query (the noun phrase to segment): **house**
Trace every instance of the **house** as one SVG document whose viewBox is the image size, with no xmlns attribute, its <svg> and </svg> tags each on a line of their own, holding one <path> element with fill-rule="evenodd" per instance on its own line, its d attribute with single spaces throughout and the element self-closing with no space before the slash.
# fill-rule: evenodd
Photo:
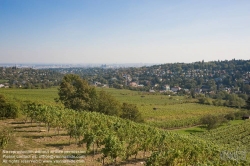
<svg viewBox="0 0 250 166">
<path fill-rule="evenodd" d="M 202 92 L 202 89 L 198 88 L 195 88 L 195 93 L 198 94 Z"/>
<path fill-rule="evenodd" d="M 152 89 L 150 90 L 149 91 L 149 92 L 154 93 L 156 91 Z"/>
<path fill-rule="evenodd" d="M 245 80 L 244 83 L 245 84 L 250 84 L 250 81 L 249 80 Z"/>
<path fill-rule="evenodd" d="M 138 87 L 144 87 L 144 85 L 143 84 L 139 84 Z"/>
<path fill-rule="evenodd" d="M 170 91 L 170 85 L 167 85 L 163 86 L 163 89 L 167 91 Z"/>
<path fill-rule="evenodd" d="M 209 92 L 210 91 L 210 87 L 205 85 L 204 85 L 201 87 L 203 93 L 204 92 Z"/>
<path fill-rule="evenodd" d="M 103 86 L 101 87 L 105 88 L 109 88 L 108 84 L 103 84 Z"/>
<path fill-rule="evenodd" d="M 94 86 L 101 86 L 101 83 L 100 82 L 96 82 L 95 81 Z"/>
<path fill-rule="evenodd" d="M 223 89 L 223 90 L 229 93 L 231 92 L 231 89 L 227 87 L 226 87 L 224 88 Z"/>
<path fill-rule="evenodd" d="M 131 81 L 130 86 L 135 87 L 139 86 L 138 85 L 136 82 L 132 82 Z"/>
<path fill-rule="evenodd" d="M 178 92 L 177 91 L 181 90 L 181 88 L 177 86 L 173 87 L 170 89 L 174 92 Z"/>
<path fill-rule="evenodd" d="M 245 120 L 250 119 L 250 115 L 244 115 L 243 117 L 242 115 L 242 120 Z"/>
</svg>

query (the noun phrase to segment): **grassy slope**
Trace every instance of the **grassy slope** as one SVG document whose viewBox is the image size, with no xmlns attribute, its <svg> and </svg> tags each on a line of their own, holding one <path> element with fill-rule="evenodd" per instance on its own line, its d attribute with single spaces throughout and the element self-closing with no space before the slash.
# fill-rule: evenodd
<svg viewBox="0 0 250 166">
<path fill-rule="evenodd" d="M 50 105 L 54 105 L 56 104 L 54 100 L 55 98 L 59 98 L 58 97 L 57 91 L 58 92 L 57 88 L 41 89 L 20 89 L 4 88 L 0 88 L 0 94 L 2 94 L 8 98 L 10 99 L 14 99 L 23 101 L 28 100 L 35 102 L 42 103 Z"/>
<path fill-rule="evenodd" d="M 178 129 L 174 129 L 170 131 L 180 134 L 199 134 L 199 133 L 201 134 L 207 131 L 207 129 L 203 126 L 202 126 L 198 125 L 200 126 L 186 127 Z M 234 121 L 229 121 L 228 123 L 221 126 L 219 126 L 219 128 L 223 128 L 229 125 L 233 125 L 231 126 L 235 125 L 240 124 L 245 122 L 242 120 L 232 120 Z M 213 130 L 214 129 L 210 130 L 213 131 Z"/>
<path fill-rule="evenodd" d="M 208 114 L 218 115 L 236 111 L 236 109 L 224 107 L 218 107 L 214 106 L 202 105 L 194 103 L 193 99 L 189 99 L 185 97 L 181 96 L 176 96 L 170 97 L 166 95 L 156 95 L 143 92 L 132 91 L 128 90 L 121 90 L 110 88 L 98 88 L 97 91 L 104 90 L 112 94 L 115 98 L 121 102 L 125 102 L 129 103 L 136 104 L 143 117 L 148 124 L 163 128 L 172 128 L 179 127 L 192 126 L 198 124 L 201 117 Z M 58 91 L 56 87 L 48 89 L 0 89 L 0 93 L 3 93 L 6 97 L 13 98 L 20 100 L 28 100 L 36 102 L 43 103 L 51 105 L 56 105 L 59 103 L 55 103 L 54 99 L 58 97 L 57 93 Z"/>
</svg>

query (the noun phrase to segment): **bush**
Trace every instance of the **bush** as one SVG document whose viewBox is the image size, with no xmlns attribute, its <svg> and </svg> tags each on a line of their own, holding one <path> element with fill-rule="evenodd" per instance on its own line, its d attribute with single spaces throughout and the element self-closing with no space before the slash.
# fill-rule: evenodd
<svg viewBox="0 0 250 166">
<path fill-rule="evenodd" d="M 140 112 L 139 111 L 136 105 L 133 104 L 123 103 L 122 108 L 122 113 L 121 118 L 127 119 L 137 122 L 143 122 L 143 119 Z"/>
<path fill-rule="evenodd" d="M 236 111 L 238 112 L 234 113 L 235 119 L 240 120 L 241 120 L 244 115 L 250 115 L 250 111 Z"/>
<path fill-rule="evenodd" d="M 225 118 L 228 120 L 235 120 L 236 117 L 234 113 L 230 113 L 226 115 L 225 114 Z"/>
<path fill-rule="evenodd" d="M 204 116 L 201 120 L 201 124 L 206 125 L 206 126 L 208 130 L 213 129 L 217 127 L 226 122 L 228 121 L 222 116 L 218 116 L 208 115 L 206 116 Z"/>
<path fill-rule="evenodd" d="M 223 106 L 224 105 L 224 101 L 220 99 L 217 99 L 212 101 L 213 105 L 218 106 Z"/>
<path fill-rule="evenodd" d="M 7 101 L 3 95 L 0 95 L 0 117 L 3 118 L 17 118 L 19 115 L 19 109 L 17 105 L 15 103 L 11 103 Z"/>
<path fill-rule="evenodd" d="M 212 105 L 212 103 L 211 99 L 210 99 L 206 97 L 203 97 L 198 99 L 200 104 Z"/>
<path fill-rule="evenodd" d="M 98 102 L 98 108 L 97 112 L 99 112 L 107 115 L 116 116 L 120 116 L 121 114 L 121 107 L 119 101 L 118 101 L 110 94 L 104 91 L 100 91 L 99 93 Z"/>
<path fill-rule="evenodd" d="M 236 107 L 240 108 L 246 105 L 246 104 L 245 100 L 244 100 L 236 95 L 237 94 L 231 94 L 228 99 L 225 103 L 224 105 L 227 106 Z"/>
<path fill-rule="evenodd" d="M 248 95 L 246 94 L 238 94 L 238 98 L 239 97 L 246 101 L 248 99 Z"/>
</svg>

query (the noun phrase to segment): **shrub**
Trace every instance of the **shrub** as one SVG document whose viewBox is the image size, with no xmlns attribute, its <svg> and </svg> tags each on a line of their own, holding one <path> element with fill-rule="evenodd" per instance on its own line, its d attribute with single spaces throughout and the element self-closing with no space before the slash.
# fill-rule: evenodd
<svg viewBox="0 0 250 166">
<path fill-rule="evenodd" d="M 143 119 L 140 112 L 139 111 L 136 105 L 132 104 L 124 103 L 123 104 L 121 108 L 122 108 L 122 113 L 121 118 L 127 119 L 137 122 L 143 122 Z"/>
<path fill-rule="evenodd" d="M 0 95 L 0 117 L 3 118 L 17 118 L 19 115 L 19 110 L 18 106 L 14 103 L 12 103 L 8 102 L 4 96 L 2 95 Z"/>
<path fill-rule="evenodd" d="M 228 121 L 222 116 L 218 116 L 208 115 L 206 116 L 204 116 L 201 120 L 201 122 L 204 126 L 205 124 L 208 130 L 213 129 L 217 127 L 226 122 Z"/>
</svg>

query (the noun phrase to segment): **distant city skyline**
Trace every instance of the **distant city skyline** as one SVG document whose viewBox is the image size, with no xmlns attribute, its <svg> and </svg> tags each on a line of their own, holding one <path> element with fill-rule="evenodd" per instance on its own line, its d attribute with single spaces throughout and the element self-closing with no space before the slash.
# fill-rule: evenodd
<svg viewBox="0 0 250 166">
<path fill-rule="evenodd" d="M 190 0 L 170 1 L 158 0 L 152 1 L 142 0 L 138 1 L 130 0 L 123 1 L 111 0 L 104 1 L 100 0 L 88 1 L 90 0 L 76 0 L 72 1 L 64 0 L 0 0 L 0 63 L 27 64 L 41 63 L 46 64 L 108 64 L 143 63 L 155 64 L 174 63 L 178 62 L 190 63 L 204 60 L 209 61 L 239 59 L 248 60 L 250 56 L 250 1 L 246 0 L 232 1 L 224 0 L 218 1 L 212 0 L 208 1 Z"/>
<path fill-rule="evenodd" d="M 149 66 L 156 65 L 160 65 L 156 63 L 125 63 L 121 64 L 109 63 L 104 64 L 98 63 L 87 63 L 83 64 L 71 63 L 34 63 L 13 63 L 0 63 L 0 67 L 9 67 L 26 68 L 32 68 L 36 69 L 49 68 L 91 68 L 95 67 L 104 68 L 119 68 L 136 67 Z"/>
</svg>

